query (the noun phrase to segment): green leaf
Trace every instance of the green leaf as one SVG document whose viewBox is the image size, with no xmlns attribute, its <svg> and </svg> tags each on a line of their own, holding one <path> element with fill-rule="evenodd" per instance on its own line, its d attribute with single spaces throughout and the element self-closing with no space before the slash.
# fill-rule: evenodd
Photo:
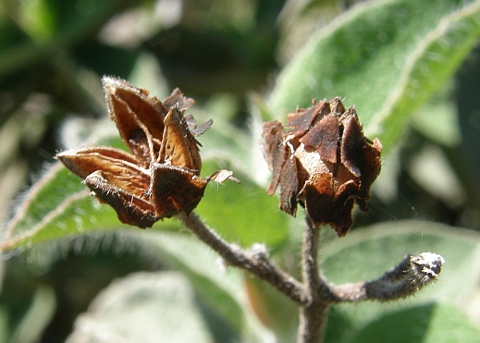
<svg viewBox="0 0 480 343">
<path fill-rule="evenodd" d="M 426 137 L 436 143 L 449 147 L 455 147 L 461 142 L 463 138 L 461 134 L 458 120 L 462 117 L 457 115 L 457 110 L 455 104 L 451 101 L 447 95 L 442 94 L 442 96 L 435 96 L 426 104 L 419 109 L 412 118 L 412 126 Z"/>
<path fill-rule="evenodd" d="M 44 286 L 39 286 L 34 294 L 31 305 L 19 324 L 16 328 L 10 340 L 11 343 L 33 343 L 38 341 L 42 333 L 50 322 L 55 312 L 56 302 L 54 291 L 50 287 Z"/>
<path fill-rule="evenodd" d="M 212 127 L 203 135 L 199 139 L 203 147 L 201 150 L 202 158 L 205 162 L 219 160 L 230 165 L 236 171 L 247 173 L 251 170 L 251 160 L 250 151 L 252 143 L 252 137 L 240 130 L 234 127 L 229 123 L 216 116 L 212 116 L 209 112 L 208 117 L 202 116 L 206 119 L 213 117 L 214 123 Z M 209 169 L 208 164 L 204 163 L 204 169 L 201 173 L 206 175 L 213 172 L 214 165 Z M 260 146 L 256 144 L 257 148 Z"/>
<path fill-rule="evenodd" d="M 56 163 L 37 183 L 29 192 L 19 207 L 19 210 L 8 225 L 1 246 L 4 251 L 22 247 L 31 247 L 40 243 L 62 239 L 96 231 L 103 231 L 127 227 L 134 231 L 138 228 L 126 226 L 119 221 L 115 212 L 111 207 L 100 203 L 89 195 L 89 191 L 79 178 L 74 175 L 59 163 Z M 162 229 L 178 229 L 179 226 L 166 221 L 161 223 Z"/>
<path fill-rule="evenodd" d="M 58 51 L 71 46 L 77 43 L 87 36 L 93 34 L 114 14 L 124 9 L 129 5 L 128 1 L 103 0 L 99 1 L 89 1 L 79 0 L 70 2 L 42 0 L 38 1 L 31 1 L 19 7 L 18 16 L 19 23 L 23 31 L 29 33 L 31 38 L 13 46 L 0 55 L 0 77 L 12 74 L 17 71 L 42 61 L 49 63 L 54 67 L 59 67 L 54 63 L 50 63 L 59 60 Z"/>
<path fill-rule="evenodd" d="M 445 342 L 454 343 L 473 342 L 477 341 L 480 336 L 480 330 L 471 323 L 468 317 L 464 313 L 454 306 L 446 304 L 425 304 L 427 305 L 414 306 L 385 315 L 375 320 L 358 332 L 350 342 L 391 342 L 402 343 L 419 342 L 432 343 Z"/>
<path fill-rule="evenodd" d="M 221 263 L 217 254 L 194 237 L 173 233 L 147 231 L 142 234 L 130 234 L 131 238 L 143 246 L 145 250 L 153 255 L 161 258 L 165 263 L 186 275 L 197 293 L 210 308 L 229 325 L 232 330 L 240 337 L 249 342 L 264 341 L 261 337 L 269 334 L 258 323 L 248 310 L 247 302 L 243 290 L 243 272 L 238 269 L 230 268 L 226 269 Z"/>
<path fill-rule="evenodd" d="M 337 342 L 359 342 L 364 340 L 351 339 L 358 334 L 363 336 L 362 329 L 370 332 L 369 325 L 375 326 L 377 321 L 394 319 L 399 327 L 410 330 L 416 330 L 424 335 L 424 341 L 435 341 L 429 335 L 439 335 L 429 325 L 434 325 L 440 331 L 445 331 L 442 327 L 455 325 L 469 311 L 468 307 L 480 273 L 480 234 L 436 223 L 419 221 L 395 221 L 397 222 L 379 224 L 368 228 L 355 230 L 344 239 L 335 241 L 321 249 L 321 255 L 325 257 L 321 264 L 323 270 L 329 281 L 338 284 L 348 282 L 369 281 L 380 277 L 383 273 L 399 263 L 405 255 L 411 253 L 416 255 L 426 251 L 434 252 L 443 256 L 446 262 L 442 269 L 438 282 L 422 290 L 413 298 L 398 301 L 387 305 L 375 302 L 335 305 L 329 320 L 328 334 L 335 336 Z M 445 306 L 456 309 L 453 313 L 459 312 L 450 318 L 444 316 Z M 472 325 L 465 321 L 465 332 L 472 332 Z M 408 321 L 413 317 L 420 318 L 414 325 Z M 409 336 L 405 331 L 406 337 L 411 337 L 411 341 L 420 341 Z"/>
<path fill-rule="evenodd" d="M 264 281 L 254 277 L 245 279 L 245 289 L 250 301 L 250 305 L 261 322 L 275 334 L 278 342 L 294 342 L 298 334 L 298 306 L 290 299 L 282 295 L 269 284 Z"/>
<path fill-rule="evenodd" d="M 107 341 L 142 342 L 156 342 L 160 341 L 171 342 L 212 342 L 213 337 L 195 298 L 195 294 L 187 279 L 179 273 L 171 272 L 162 272 L 158 273 L 137 273 L 120 280 L 114 282 L 97 297 L 92 304 L 89 311 L 78 319 L 74 331 L 70 336 L 67 341 L 71 343 L 80 342 L 99 342 L 98 337 L 107 337 Z"/>
<path fill-rule="evenodd" d="M 0 305 L 0 343 L 6 343 L 8 342 L 9 334 L 10 334 L 9 321 L 8 311 L 6 307 L 2 305 Z"/>
<path fill-rule="evenodd" d="M 311 38 L 302 50 L 298 53 L 281 73 L 268 102 L 271 111 L 278 118 L 284 118 L 288 112 L 293 112 L 297 106 L 306 107 L 311 103 L 311 99 L 331 98 L 337 95 L 345 98 L 345 106 L 355 105 L 367 135 L 378 136 L 387 152 L 399 140 L 411 115 L 421 105 L 451 76 L 475 44 L 480 34 L 480 2 L 449 0 L 418 1 L 414 0 L 366 2 L 338 18 L 330 25 Z"/>
<path fill-rule="evenodd" d="M 278 198 L 269 196 L 266 192 L 266 187 L 262 183 L 266 178 L 264 177 L 266 173 L 270 174 L 267 169 L 267 165 L 262 156 L 258 156 L 261 152 L 259 141 L 252 131 L 248 134 L 233 127 L 224 121 L 214 121 L 214 126 L 199 139 L 204 147 L 201 151 L 204 161 L 202 172 L 202 176 L 208 176 L 220 169 L 228 169 L 234 171 L 234 176 L 240 180 L 242 184 L 237 184 L 228 180 L 221 185 L 211 183 L 207 188 L 203 199 L 197 208 L 197 212 L 205 219 L 207 224 L 213 228 L 229 241 L 238 243 L 244 247 L 248 247 L 255 243 L 264 243 L 274 251 L 281 247 L 286 241 L 288 236 L 289 216 L 278 210 Z"/>
<path fill-rule="evenodd" d="M 288 234 L 289 217 L 278 209 L 278 198 L 268 196 L 264 188 L 257 185 L 246 176 L 236 172 L 235 176 L 240 179 L 242 183 L 238 184 L 228 180 L 223 185 L 210 184 L 207 188 L 204 197 L 196 210 L 210 227 L 214 228 L 223 237 L 229 241 L 237 243 L 244 247 L 248 247 L 255 243 L 264 243 L 271 249 L 280 248 L 286 241 Z M 214 171 L 219 169 L 219 166 L 210 169 Z"/>
</svg>

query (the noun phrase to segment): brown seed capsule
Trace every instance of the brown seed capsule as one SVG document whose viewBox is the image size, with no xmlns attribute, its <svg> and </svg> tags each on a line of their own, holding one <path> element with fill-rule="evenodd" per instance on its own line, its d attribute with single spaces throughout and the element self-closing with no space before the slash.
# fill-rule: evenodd
<svg viewBox="0 0 480 343">
<path fill-rule="evenodd" d="M 330 224 L 341 238 L 347 234 L 353 223 L 351 213 L 355 202 L 362 211 L 368 211 L 367 202 L 371 185 L 379 174 L 381 166 L 380 158 L 382 146 L 379 140 L 375 138 L 373 142 L 364 137 L 362 128 L 354 108 L 345 109 L 340 99 L 336 98 L 329 101 L 314 102 L 312 107 L 305 109 L 299 109 L 294 113 L 290 113 L 287 118 L 287 131 L 278 120 L 264 123 L 263 140 L 264 155 L 273 174 L 271 183 L 268 189 L 268 194 L 272 195 L 280 184 L 280 209 L 295 216 L 298 203 L 305 208 L 307 214 L 315 225 Z"/>
<path fill-rule="evenodd" d="M 194 103 L 193 99 L 185 98 L 179 89 L 175 89 L 171 95 L 162 102 L 155 97 L 149 97 L 148 91 L 135 87 L 123 80 L 104 76 L 103 83 L 110 117 L 116 124 L 122 138 L 132 154 L 110 147 L 94 147 L 77 149 L 59 153 L 56 157 L 75 174 L 84 179 L 86 184 L 101 202 L 107 203 L 115 209 L 121 222 L 143 228 L 152 226 L 156 221 L 182 212 L 189 214 L 198 204 L 203 196 L 206 185 L 211 180 L 221 183 L 228 178 L 236 181 L 231 172 L 221 170 L 205 180 L 199 177 L 202 164 L 199 152 L 199 144 L 195 138 L 207 130 L 212 124 L 211 120 L 202 125 L 198 125 L 191 115 L 185 116 L 185 110 Z"/>
</svg>

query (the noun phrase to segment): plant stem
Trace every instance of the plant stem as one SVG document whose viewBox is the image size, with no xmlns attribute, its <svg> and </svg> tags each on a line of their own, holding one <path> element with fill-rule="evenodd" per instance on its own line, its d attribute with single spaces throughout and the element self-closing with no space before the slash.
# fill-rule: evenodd
<svg viewBox="0 0 480 343">
<path fill-rule="evenodd" d="M 238 267 L 246 270 L 252 273 L 261 279 L 266 281 L 297 303 L 305 305 L 308 301 L 304 294 L 302 284 L 297 280 L 286 273 L 277 267 L 270 261 L 267 251 L 256 249 L 244 250 L 239 247 L 224 240 L 216 233 L 206 225 L 203 222 L 193 211 L 190 215 L 183 214 L 179 214 L 178 218 L 201 240 L 220 255 L 229 265 Z"/>
<path fill-rule="evenodd" d="M 309 218 L 307 218 L 307 227 L 304 231 L 303 239 L 302 260 L 302 272 L 305 295 L 309 302 L 300 308 L 300 323 L 297 341 L 299 343 L 318 343 L 323 341 L 323 335 L 328 313 L 328 309 L 331 302 L 322 296 L 323 292 L 319 291 L 327 286 L 325 282 L 320 276 L 318 268 L 318 253 L 319 227 L 313 225 Z"/>
<path fill-rule="evenodd" d="M 245 269 L 270 284 L 295 302 L 300 306 L 300 324 L 296 343 L 322 343 L 326 324 L 329 306 L 335 303 L 357 302 L 367 300 L 387 301 L 408 297 L 435 280 L 440 272 L 444 259 L 439 255 L 428 253 L 423 253 L 418 256 L 408 255 L 397 265 L 377 280 L 340 285 L 329 285 L 319 271 L 318 266 L 318 245 L 320 228 L 316 226 L 307 218 L 307 227 L 304 231 L 303 239 L 302 260 L 301 259 L 303 284 L 276 266 L 271 262 L 265 247 L 254 247 L 248 250 L 243 249 L 222 239 L 218 234 L 207 226 L 194 212 L 189 215 L 179 213 L 178 217 L 198 238 L 215 251 L 230 265 Z"/>
<path fill-rule="evenodd" d="M 320 289 L 320 297 L 334 303 L 358 302 L 366 300 L 389 301 L 405 298 L 414 294 L 424 287 L 430 284 L 436 280 L 441 270 L 444 260 L 440 255 L 429 253 L 422 253 L 418 256 L 408 255 L 396 266 L 376 280 L 366 282 L 365 281 L 340 285 L 331 285 L 327 288 Z"/>
</svg>

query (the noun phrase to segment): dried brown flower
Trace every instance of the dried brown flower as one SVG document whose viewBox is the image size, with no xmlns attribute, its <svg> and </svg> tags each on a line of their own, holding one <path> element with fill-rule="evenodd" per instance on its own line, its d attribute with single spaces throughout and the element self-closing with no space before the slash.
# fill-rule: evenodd
<svg viewBox="0 0 480 343">
<path fill-rule="evenodd" d="M 206 185 L 211 180 L 221 183 L 228 178 L 239 181 L 232 177 L 232 172 L 221 170 L 205 180 L 199 177 L 202 164 L 199 152 L 199 144 L 195 137 L 200 135 L 212 126 L 212 119 L 202 125 L 197 124 L 191 115 L 184 115 L 186 109 L 193 105 L 194 100 L 183 96 L 179 89 L 175 89 L 170 96 L 162 102 L 155 97 L 150 97 L 148 91 L 137 88 L 123 80 L 105 76 L 102 80 L 111 120 L 115 122 L 122 138 L 132 154 L 110 147 L 95 147 L 83 148 L 62 152 L 56 156 L 64 165 L 81 178 L 99 200 L 112 206 L 116 211 L 121 222 L 143 228 L 152 226 L 155 222 L 163 218 L 172 216 L 180 212 L 188 214 L 196 207 L 203 196 Z"/>
<path fill-rule="evenodd" d="M 263 146 L 264 154 L 273 175 L 267 194 L 272 195 L 280 184 L 280 208 L 295 217 L 298 203 L 305 208 L 307 214 L 315 225 L 330 224 L 340 237 L 346 236 L 353 223 L 352 212 L 355 201 L 362 211 L 369 211 L 366 202 L 369 198 L 370 187 L 380 172 L 381 164 L 380 158 L 382 146 L 377 138 L 371 141 L 364 137 L 361 125 L 353 106 L 346 111 L 339 97 L 329 101 L 323 100 L 306 109 L 299 109 L 294 113 L 290 113 L 287 118 L 287 131 L 279 121 L 272 121 L 264 124 L 263 138 L 264 142 Z"/>
</svg>

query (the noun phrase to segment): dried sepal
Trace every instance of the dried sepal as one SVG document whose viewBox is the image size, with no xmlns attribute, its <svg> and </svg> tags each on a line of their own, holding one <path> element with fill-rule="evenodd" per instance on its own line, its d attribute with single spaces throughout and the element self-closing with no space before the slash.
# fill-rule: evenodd
<svg viewBox="0 0 480 343">
<path fill-rule="evenodd" d="M 164 133 L 158 157 L 157 158 L 156 163 L 178 166 L 188 169 L 198 176 L 202 166 L 198 143 L 191 132 L 182 112 L 174 106 L 167 114 L 165 118 L 165 123 Z"/>
<path fill-rule="evenodd" d="M 129 173 L 128 170 L 132 169 L 131 173 L 132 175 L 138 173 L 139 168 L 137 164 L 138 162 L 132 155 L 120 149 L 109 147 L 88 147 L 64 151 L 57 154 L 56 158 L 60 160 L 64 165 L 81 178 L 84 178 L 90 174 L 97 170 L 109 170 L 114 173 L 119 174 Z"/>
<path fill-rule="evenodd" d="M 188 214 L 197 206 L 204 194 L 204 191 L 208 181 L 199 177 L 190 171 L 180 167 L 159 164 L 153 165 L 151 190 L 152 194 L 152 202 L 155 207 L 155 213 L 158 218 L 166 217 L 170 217 L 175 214 L 181 212 Z"/>
<path fill-rule="evenodd" d="M 269 195 L 273 195 L 280 181 L 280 177 L 284 162 L 287 158 L 287 151 L 284 146 L 283 135 L 283 131 L 284 129 L 283 124 L 278 121 L 272 121 L 264 124 L 263 128 L 264 130 L 264 151 L 270 153 L 265 155 L 269 167 L 273 174 L 271 183 L 267 191 Z"/>
<path fill-rule="evenodd" d="M 186 98 L 180 90 L 179 88 L 175 88 L 170 96 L 166 98 L 163 102 L 164 107 L 168 109 L 169 109 L 175 106 L 181 111 L 184 111 L 191 107 L 196 102 L 191 98 Z"/>
<path fill-rule="evenodd" d="M 186 122 L 188 126 L 190 133 L 194 136 L 199 136 L 202 134 L 211 127 L 213 123 L 213 122 L 212 118 L 203 124 L 198 124 L 194 118 L 191 114 L 189 114 L 184 116 Z"/>
<path fill-rule="evenodd" d="M 307 214 L 315 225 L 330 224 L 337 232 L 338 236 L 345 236 L 353 224 L 351 211 L 356 202 L 362 211 L 368 211 L 366 202 L 369 198 L 369 190 L 380 171 L 381 164 L 380 157 L 382 147 L 378 139 L 371 141 L 364 137 L 362 128 L 354 108 L 345 109 L 340 99 L 336 98 L 329 101 L 314 102 L 312 106 L 306 109 L 299 109 L 294 113 L 288 114 L 286 128 L 278 121 L 264 123 L 263 140 L 264 154 L 273 176 L 267 192 L 272 195 L 280 184 L 280 209 L 295 216 L 298 202 L 305 208 Z"/>
<path fill-rule="evenodd" d="M 203 196 L 205 188 L 209 181 L 223 182 L 227 179 L 237 180 L 233 177 L 231 172 L 222 170 L 205 179 L 199 177 L 202 164 L 199 149 L 200 143 L 194 138 L 205 132 L 212 124 L 211 119 L 200 126 L 191 115 L 185 115 L 185 111 L 195 103 L 193 99 L 184 97 L 180 89 L 175 89 L 169 97 L 162 102 L 155 97 L 150 97 L 148 91 L 137 88 L 123 80 L 104 76 L 103 83 L 110 117 L 116 124 L 122 139 L 133 154 L 112 147 L 89 147 L 57 153 L 57 158 L 68 168 L 82 179 L 100 201 L 108 204 L 114 208 L 121 222 L 143 228 L 152 226 L 158 220 L 181 213 L 189 214 L 198 204 Z"/>
<path fill-rule="evenodd" d="M 164 118 L 168 110 L 163 105 L 156 97 L 149 97 L 149 92 L 145 90 L 137 88 L 121 79 L 109 77 L 104 77 L 102 81 L 111 120 L 115 122 L 122 139 L 132 152 L 144 166 L 148 166 L 158 152 L 163 134 L 164 130 Z"/>
<path fill-rule="evenodd" d="M 98 170 L 86 177 L 84 182 L 92 191 L 95 196 L 103 203 L 109 204 L 117 213 L 119 220 L 123 223 L 137 226 L 141 228 L 151 227 L 159 218 L 155 214 L 155 210 L 150 197 L 144 194 L 137 195 L 123 188 L 118 186 L 114 175 L 108 175 L 100 170 Z"/>
<path fill-rule="evenodd" d="M 133 195 L 141 197 L 148 193 L 150 185 L 150 175 L 149 171 L 135 164 L 135 160 L 133 156 L 119 149 L 106 147 L 94 147 L 90 148 L 84 148 L 62 152 L 56 156 L 64 165 L 77 175 L 83 179 L 87 179 L 89 175 L 101 170 L 103 176 L 115 187 L 120 188 Z"/>
<path fill-rule="evenodd" d="M 282 168 L 280 176 L 280 183 L 281 187 L 280 196 L 280 209 L 294 216 L 296 215 L 297 205 L 298 199 L 297 195 L 299 191 L 299 183 L 298 176 L 297 161 L 293 155 L 289 155 L 285 161 Z"/>
</svg>

